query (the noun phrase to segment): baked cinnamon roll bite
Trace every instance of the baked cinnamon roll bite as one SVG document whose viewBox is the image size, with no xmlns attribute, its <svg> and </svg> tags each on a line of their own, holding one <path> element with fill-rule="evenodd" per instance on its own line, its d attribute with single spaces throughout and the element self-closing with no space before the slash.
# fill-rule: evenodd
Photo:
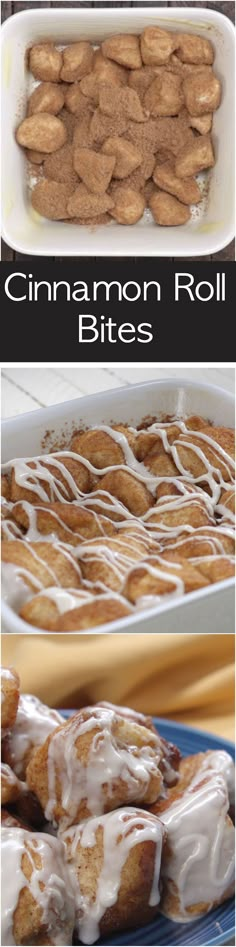
<svg viewBox="0 0 236 947">
<path fill-rule="evenodd" d="M 37 747 L 43 744 L 48 735 L 62 723 L 63 719 L 57 711 L 48 707 L 31 694 L 22 694 L 20 697 L 16 719 L 14 725 L 3 741 L 3 759 L 7 764 L 11 766 L 14 772 L 19 779 L 24 779 L 28 763 L 35 751 Z"/>
<path fill-rule="evenodd" d="M 30 538 L 31 531 L 35 536 L 35 530 L 38 538 L 44 535 L 52 535 L 68 545 L 76 546 L 84 539 L 88 539 L 107 533 L 112 536 L 114 528 L 106 516 L 97 517 L 95 513 L 76 504 L 56 502 L 48 504 L 37 504 L 33 507 L 26 500 L 24 503 L 18 502 L 12 507 L 11 514 L 15 521 L 27 531 L 27 538 Z"/>
<path fill-rule="evenodd" d="M 10 498 L 13 503 L 19 500 L 25 500 L 33 504 L 41 500 L 42 502 L 53 501 L 73 500 L 87 492 L 91 485 L 91 477 L 89 471 L 84 464 L 80 462 L 79 458 L 68 456 L 66 452 L 50 455 L 34 460 L 28 460 L 20 459 L 13 462 L 10 483 Z"/>
<path fill-rule="evenodd" d="M 8 668 L 1 666 L 1 725 L 3 731 L 11 728 L 15 722 L 19 700 L 20 686 L 19 676 L 13 667 Z"/>
<path fill-rule="evenodd" d="M 72 945 L 75 912 L 74 898 L 65 856 L 65 844 L 58 839 L 46 834 L 29 832 L 23 829 L 5 824 L 1 831 L 2 861 L 4 868 L 4 885 L 2 885 L 2 944 L 35 945 L 50 945 L 55 944 Z"/>
<path fill-rule="evenodd" d="M 132 513 L 137 516 L 143 516 L 149 509 L 153 502 L 153 498 L 146 486 L 134 476 L 130 473 L 120 469 L 104 475 L 99 482 L 99 489 L 109 493 L 109 492 Z"/>
<path fill-rule="evenodd" d="M 80 711 L 50 735 L 42 747 L 37 750 L 27 768 L 27 783 L 41 803 L 46 819 L 54 821 L 62 827 L 66 827 L 95 815 L 99 815 L 123 805 L 140 803 L 149 805 L 157 799 L 163 788 L 163 776 L 160 769 L 160 763 L 164 755 L 162 744 L 158 735 L 130 719 L 126 719 L 113 709 L 105 707 L 95 706 Z"/>
<path fill-rule="evenodd" d="M 207 579 L 186 559 L 176 556 L 174 562 L 171 561 L 171 554 L 165 558 L 161 556 L 157 557 L 151 556 L 140 564 L 135 566 L 130 572 L 125 584 L 124 593 L 133 604 L 143 600 L 143 608 L 146 600 L 150 596 L 161 596 L 173 592 L 180 595 L 184 592 L 188 592 L 199 589 L 208 585 Z"/>
<path fill-rule="evenodd" d="M 114 597 L 111 595 L 100 595 L 96 600 L 80 606 L 76 608 L 71 608 L 58 616 L 51 624 L 49 630 L 62 632 L 73 631 L 85 631 L 92 627 L 96 628 L 98 626 L 127 617 L 132 614 L 132 609 L 128 602 L 120 597 Z"/>
<path fill-rule="evenodd" d="M 180 769 L 180 786 L 170 791 L 169 798 L 155 805 L 153 809 L 164 824 L 167 834 L 167 843 L 162 862 L 161 873 L 163 885 L 161 904 L 161 911 L 173 920 L 183 922 L 191 921 L 202 916 L 232 895 L 234 891 L 234 869 L 235 836 L 233 823 L 229 814 L 229 787 L 231 792 L 232 776 L 232 762 L 228 754 L 209 752 L 182 762 Z"/>
<path fill-rule="evenodd" d="M 235 768 L 233 760 L 228 752 L 221 750 L 214 751 L 210 750 L 205 752 L 182 758 L 179 767 L 179 780 L 177 790 L 181 792 L 192 783 L 193 779 L 201 778 L 201 774 L 221 773 L 226 782 L 229 798 L 229 806 L 233 806 L 235 801 Z"/>
<path fill-rule="evenodd" d="M 59 546 L 55 543 L 45 542 L 25 543 L 18 540 L 13 540 L 10 542 L 2 542 L 2 562 L 14 566 L 16 574 L 24 580 L 24 583 L 37 592 L 39 589 L 49 587 L 53 585 L 61 587 L 79 587 L 81 584 L 80 571 L 75 559 L 62 545 Z"/>
<path fill-rule="evenodd" d="M 68 863 L 75 892 L 76 912 L 76 933 L 81 943 L 92 944 L 100 937 L 116 931 L 147 924 L 154 917 L 158 910 L 160 898 L 159 882 L 162 848 L 165 837 L 165 831 L 161 822 L 154 816 L 143 810 L 130 807 L 117 810 L 91 819 L 79 826 L 73 826 L 61 835 L 66 846 Z"/>
<path fill-rule="evenodd" d="M 122 448 L 122 444 L 119 443 L 119 436 L 116 438 L 112 431 L 109 433 L 101 428 L 79 433 L 74 435 L 71 442 L 71 450 L 88 460 L 93 467 L 97 469 L 103 469 L 111 466 L 122 465 L 125 461 L 125 457 Z M 122 438 L 120 440 L 122 443 Z"/>
<path fill-rule="evenodd" d="M 156 736 L 157 733 L 162 752 L 162 757 L 159 763 L 159 767 L 163 775 L 165 786 L 169 787 L 175 785 L 179 779 L 179 772 L 178 774 L 181 758 L 181 754 L 179 750 L 175 745 L 161 737 L 156 728 L 151 716 L 147 716 L 128 707 L 119 706 L 105 701 L 103 702 L 99 702 L 96 706 L 108 708 L 127 720 L 133 721 L 141 726 L 153 731 Z"/>
</svg>

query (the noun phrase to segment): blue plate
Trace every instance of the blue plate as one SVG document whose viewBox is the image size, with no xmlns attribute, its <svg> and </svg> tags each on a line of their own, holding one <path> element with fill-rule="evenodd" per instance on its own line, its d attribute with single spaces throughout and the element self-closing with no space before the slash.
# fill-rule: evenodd
<svg viewBox="0 0 236 947">
<path fill-rule="evenodd" d="M 144 927 L 104 938 L 97 940 L 98 947 L 129 947 L 129 945 L 154 945 L 170 947 L 205 947 L 212 945 L 220 945 L 234 939 L 235 927 L 235 916 L 234 899 L 230 899 L 204 917 L 190 924 L 176 924 L 159 914 L 156 919 Z M 221 749 L 225 750 L 234 758 L 234 747 L 232 743 L 202 731 L 160 718 L 154 718 L 154 722 L 161 736 L 170 741 L 177 744 L 183 756 L 201 752 L 210 749 L 214 750 Z M 62 714 L 67 718 L 76 711 L 63 711 Z"/>
</svg>

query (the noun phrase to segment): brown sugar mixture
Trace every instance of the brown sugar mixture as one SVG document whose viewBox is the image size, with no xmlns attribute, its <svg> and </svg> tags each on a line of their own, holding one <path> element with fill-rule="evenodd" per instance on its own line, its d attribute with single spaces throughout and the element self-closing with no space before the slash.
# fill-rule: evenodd
<svg viewBox="0 0 236 947">
<path fill-rule="evenodd" d="M 221 83 L 213 71 L 214 51 L 210 41 L 194 34 L 169 32 L 151 25 L 139 35 L 118 34 L 108 38 L 95 50 L 88 41 L 79 41 L 60 50 L 50 43 L 34 45 L 29 52 L 28 67 L 38 84 L 28 100 L 26 117 L 16 129 L 16 139 L 37 171 L 31 199 L 34 209 L 45 218 L 83 224 L 103 224 L 116 220 L 119 224 L 128 225 L 137 223 L 148 206 L 158 226 L 181 226 L 191 218 L 191 207 L 199 203 L 202 195 L 195 175 L 214 166 L 215 158 L 211 135 L 213 116 L 221 101 Z"/>
</svg>

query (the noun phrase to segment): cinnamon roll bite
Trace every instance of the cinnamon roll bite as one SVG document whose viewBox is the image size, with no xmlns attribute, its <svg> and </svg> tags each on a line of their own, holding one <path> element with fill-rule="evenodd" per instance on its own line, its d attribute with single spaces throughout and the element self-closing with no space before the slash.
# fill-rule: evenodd
<svg viewBox="0 0 236 947">
<path fill-rule="evenodd" d="M 10 731 L 3 741 L 3 756 L 4 762 L 11 766 L 14 772 L 19 779 L 25 779 L 26 771 L 27 766 L 37 747 L 44 743 L 48 735 L 62 723 L 63 717 L 55 710 L 48 707 L 31 694 L 22 694 L 19 699 L 18 709 L 16 719 Z"/>
<path fill-rule="evenodd" d="M 35 945 L 49 945 L 54 944 L 71 945 L 74 925 L 75 911 L 74 897 L 65 856 L 65 844 L 58 839 L 46 834 L 32 832 L 5 823 L 1 830 L 2 862 L 4 869 L 4 883 L 2 887 L 2 944 Z"/>
<path fill-rule="evenodd" d="M 165 831 L 161 822 L 153 815 L 143 810 L 130 807 L 117 810 L 101 816 L 91 818 L 86 822 L 67 829 L 61 836 L 66 846 L 68 863 L 75 892 L 76 914 L 76 932 L 80 942 L 91 945 L 101 936 L 107 935 L 113 931 L 123 930 L 135 926 L 142 926 L 151 921 L 158 911 L 160 899 L 160 872 L 162 849 L 165 838 Z"/>
<path fill-rule="evenodd" d="M 165 787 L 175 786 L 179 779 L 179 769 L 181 766 L 181 753 L 177 746 L 161 737 L 157 730 L 151 716 L 147 716 L 137 711 L 130 708 L 112 704 L 111 702 L 101 701 L 97 706 L 107 708 L 118 714 L 119 716 L 134 722 L 147 729 L 153 731 L 156 736 L 157 732 L 162 752 L 162 756 L 159 763 L 159 767 L 163 775 Z"/>
<path fill-rule="evenodd" d="M 36 751 L 28 766 L 26 775 L 28 785 L 38 798 L 44 811 L 46 819 L 54 821 L 62 827 L 66 827 L 95 815 L 99 815 L 127 804 L 150 804 L 156 800 L 162 791 L 164 781 L 160 766 L 164 753 L 163 746 L 157 734 L 133 720 L 123 717 L 111 707 L 96 706 L 83 709 L 52 733 L 40 749 Z"/>
<path fill-rule="evenodd" d="M 189 922 L 205 914 L 232 895 L 234 891 L 234 875 L 235 835 L 233 823 L 229 811 L 230 805 L 229 790 L 231 794 L 233 778 L 233 765 L 228 753 L 210 752 L 182 760 L 180 768 L 180 782 L 178 787 L 170 791 L 168 799 L 154 805 L 153 809 L 164 824 L 167 834 L 167 843 L 162 862 L 161 874 L 163 887 L 162 891 L 161 912 L 176 922 Z"/>
</svg>

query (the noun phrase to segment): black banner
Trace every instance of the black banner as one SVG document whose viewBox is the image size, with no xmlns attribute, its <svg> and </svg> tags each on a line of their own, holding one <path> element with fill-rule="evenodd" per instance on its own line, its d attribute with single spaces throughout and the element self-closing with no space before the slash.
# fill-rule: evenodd
<svg viewBox="0 0 236 947">
<path fill-rule="evenodd" d="M 32 262 L 1 263 L 1 303 L 2 327 L 1 360 L 6 361 L 128 361 L 231 361 L 234 357 L 230 344 L 230 311 L 236 296 L 235 266 L 229 263 L 222 264 L 205 262 L 177 261 L 173 264 L 159 259 L 83 261 L 80 257 L 79 262 L 66 260 L 62 263 Z"/>
</svg>

